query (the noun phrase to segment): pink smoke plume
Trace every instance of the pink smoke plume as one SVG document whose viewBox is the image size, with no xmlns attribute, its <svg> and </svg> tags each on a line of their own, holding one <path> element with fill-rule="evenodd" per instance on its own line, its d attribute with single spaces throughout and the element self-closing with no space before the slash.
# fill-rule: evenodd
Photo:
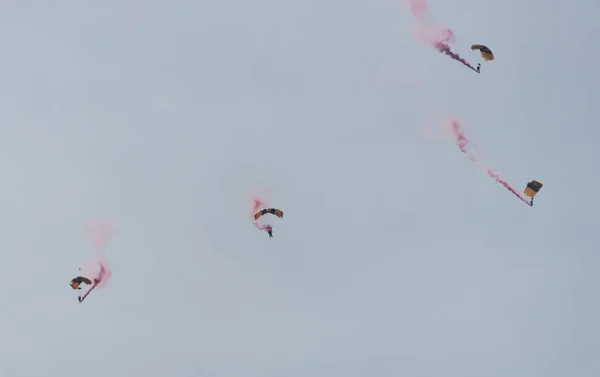
<svg viewBox="0 0 600 377">
<path fill-rule="evenodd" d="M 79 301 L 80 303 L 84 301 L 87 296 L 96 288 L 102 288 L 109 281 L 112 276 L 112 272 L 108 268 L 102 261 L 98 261 L 93 265 L 87 266 L 85 271 L 87 276 L 90 276 L 92 281 L 92 285 L 88 291 L 83 295 Z M 91 268 L 94 272 L 92 274 Z"/>
<path fill-rule="evenodd" d="M 454 33 L 448 28 L 431 26 L 427 18 L 427 5 L 426 0 L 406 0 L 414 19 L 415 23 L 413 27 L 413 36 L 418 42 L 422 42 L 431 45 L 437 50 L 442 53 L 461 63 L 475 72 L 480 73 L 472 65 L 459 55 L 451 50 L 450 44 L 454 42 Z"/>
<path fill-rule="evenodd" d="M 447 44 L 437 41 L 439 42 L 434 42 L 433 45 L 439 52 L 444 54 L 461 63 L 475 72 L 478 73 L 478 71 L 463 58 L 459 55 L 453 52 Z"/>
<path fill-rule="evenodd" d="M 88 228 L 88 234 L 90 238 L 91 246 L 98 251 L 103 250 L 115 233 L 116 229 L 114 225 L 108 221 L 104 220 L 96 219 Z"/>
<path fill-rule="evenodd" d="M 112 273 L 104 261 L 99 259 L 85 265 L 82 269 L 83 275 L 88 277 L 91 281 L 92 280 L 97 287 L 100 288 L 106 285 L 112 276 Z"/>
<path fill-rule="evenodd" d="M 486 167 L 478 161 L 478 157 L 474 153 L 469 152 L 468 147 L 474 145 L 465 135 L 465 133 L 460 124 L 457 120 L 452 119 L 449 123 L 450 129 L 456 139 L 456 143 L 461 152 L 465 154 L 471 161 L 475 163 L 477 167 L 485 171 L 489 176 L 493 178 L 516 196 L 527 205 L 531 206 L 534 205 L 525 198 L 507 182 L 500 178 L 499 174 Z"/>
<path fill-rule="evenodd" d="M 112 273 L 105 262 L 104 257 L 106 252 L 105 248 L 115 233 L 116 229 L 113 224 L 105 220 L 95 220 L 87 229 L 91 246 L 96 250 L 96 256 L 94 260 L 85 264 L 81 269 L 82 275 L 89 278 L 93 282 L 91 287 L 83 296 L 80 300 L 81 303 L 94 289 L 104 287 L 112 277 Z"/>
<path fill-rule="evenodd" d="M 258 198 L 254 198 L 253 201 L 253 205 L 250 214 L 250 219 L 253 224 L 257 229 L 267 231 L 267 232 L 272 230 L 272 226 L 268 224 L 261 224 L 257 221 L 255 220 L 254 216 L 255 214 L 259 209 L 267 207 L 267 203 Z"/>
<path fill-rule="evenodd" d="M 427 10 L 427 5 L 425 0 L 408 0 L 404 1 L 406 2 L 410 9 L 412 15 L 417 18 L 422 19 L 426 16 Z"/>
</svg>

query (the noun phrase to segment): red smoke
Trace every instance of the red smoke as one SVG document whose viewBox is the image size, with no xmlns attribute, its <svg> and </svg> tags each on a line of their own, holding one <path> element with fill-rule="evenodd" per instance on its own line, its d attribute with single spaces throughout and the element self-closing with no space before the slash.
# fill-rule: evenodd
<svg viewBox="0 0 600 377">
<path fill-rule="evenodd" d="M 460 62 L 464 65 L 476 72 L 479 72 L 463 58 L 459 55 L 453 52 L 448 45 L 441 42 L 434 42 L 433 45 L 439 52 L 443 53 L 448 56 L 449 56 L 453 59 Z"/>
<path fill-rule="evenodd" d="M 467 139 L 460 123 L 456 120 L 451 120 L 449 124 L 451 131 L 456 139 L 456 143 L 458 147 L 472 162 L 476 163 L 477 167 L 483 170 L 491 177 L 501 184 L 526 204 L 532 206 L 532 204 L 517 191 L 507 182 L 503 180 L 499 177 L 499 174 L 486 167 L 478 161 L 477 156 L 468 151 L 468 147 L 472 146 L 472 142 Z"/>
<path fill-rule="evenodd" d="M 101 276 L 101 278 L 98 287 L 103 287 L 112 275 L 104 260 L 106 250 L 105 248 L 116 232 L 116 228 L 113 223 L 106 220 L 97 219 L 89 226 L 88 230 L 90 238 L 91 246 L 96 250 L 97 258 L 88 268 L 91 274 L 88 276 Z"/>
<path fill-rule="evenodd" d="M 267 207 L 267 203 L 262 201 L 258 198 L 254 198 L 253 201 L 253 205 L 250 214 L 250 219 L 253 224 L 257 229 L 267 231 L 272 230 L 272 229 L 271 225 L 267 224 L 259 224 L 254 218 L 255 213 L 260 209 L 262 208 L 266 208 Z"/>
<path fill-rule="evenodd" d="M 92 247 L 98 251 L 102 250 L 110 240 L 115 233 L 115 228 L 113 224 L 106 220 L 96 219 L 88 228 L 88 234 L 90 238 L 90 242 Z"/>
<path fill-rule="evenodd" d="M 106 285 L 106 284 L 112 276 L 112 273 L 104 261 L 99 259 L 85 265 L 82 269 L 83 275 L 88 277 L 91 280 L 100 288 Z"/>
<path fill-rule="evenodd" d="M 426 16 L 427 10 L 427 5 L 425 0 L 408 0 L 409 5 L 412 15 L 420 19 L 422 19 Z"/>
<path fill-rule="evenodd" d="M 82 272 L 82 275 L 87 277 L 93 282 L 91 288 L 85 293 L 81 299 L 82 302 L 94 289 L 104 287 L 108 282 L 112 276 L 112 273 L 104 260 L 104 257 L 106 252 L 105 247 L 115 233 L 116 229 L 113 224 L 105 220 L 95 220 L 88 228 L 88 234 L 92 248 L 94 248 L 96 252 L 96 258 L 91 262 L 87 263 L 81 268 Z"/>
<path fill-rule="evenodd" d="M 83 302 L 85 299 L 94 289 L 103 287 L 108 281 L 112 277 L 112 273 L 105 264 L 100 261 L 97 261 L 95 267 L 97 268 L 97 272 L 92 275 L 88 274 L 88 276 L 93 276 L 92 281 L 92 285 L 88 291 L 81 297 L 80 302 Z"/>
<path fill-rule="evenodd" d="M 426 0 L 407 0 L 412 15 L 413 15 L 415 23 L 413 30 L 413 35 L 416 40 L 433 46 L 437 50 L 442 53 L 461 63 L 476 72 L 478 71 L 458 54 L 452 51 L 449 45 L 454 42 L 454 34 L 450 29 L 443 27 L 437 27 L 429 25 L 427 18 L 427 5 Z"/>
</svg>

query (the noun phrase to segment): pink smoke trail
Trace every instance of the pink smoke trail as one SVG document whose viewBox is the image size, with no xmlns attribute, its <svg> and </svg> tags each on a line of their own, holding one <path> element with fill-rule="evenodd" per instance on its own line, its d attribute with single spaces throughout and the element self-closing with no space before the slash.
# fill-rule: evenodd
<svg viewBox="0 0 600 377">
<path fill-rule="evenodd" d="M 250 214 L 250 219 L 253 224 L 257 229 L 262 230 L 269 232 L 268 231 L 272 230 L 272 226 L 268 224 L 263 225 L 259 223 L 254 218 L 254 214 L 261 208 L 263 208 L 267 207 L 267 203 L 262 201 L 258 198 L 254 198 L 253 201 L 253 205 Z"/>
<path fill-rule="evenodd" d="M 104 220 L 95 220 L 88 228 L 88 234 L 92 248 L 94 248 L 97 254 L 95 260 L 84 265 L 81 269 L 82 275 L 87 277 L 94 282 L 91 287 L 83 296 L 80 301 L 81 303 L 94 289 L 104 287 L 112 277 L 112 273 L 104 260 L 104 257 L 106 252 L 105 247 L 115 233 L 116 229 L 112 223 Z"/>
<path fill-rule="evenodd" d="M 92 280 L 93 283 L 89 290 L 83 295 L 79 302 L 83 302 L 88 295 L 96 288 L 101 288 L 106 285 L 106 284 L 110 279 L 112 277 L 112 273 L 105 264 L 98 260 L 97 264 L 98 270 L 96 274 L 89 276 L 94 276 Z"/>
<path fill-rule="evenodd" d="M 472 143 L 465 135 L 465 133 L 460 124 L 457 120 L 451 120 L 449 125 L 452 132 L 456 139 L 456 143 L 458 147 L 472 162 L 476 163 L 477 167 L 485 171 L 489 176 L 493 178 L 516 196 L 527 205 L 532 206 L 532 204 L 517 191 L 507 182 L 500 178 L 499 174 L 486 167 L 478 161 L 477 157 L 467 149 Z"/>
<path fill-rule="evenodd" d="M 415 17 L 422 19 L 426 16 L 427 10 L 427 4 L 425 0 L 408 0 L 408 4 L 412 14 Z"/>
<path fill-rule="evenodd" d="M 454 33 L 448 28 L 433 27 L 428 25 L 427 16 L 427 5 L 426 0 L 406 0 L 416 23 L 414 28 L 413 35 L 416 40 L 430 44 L 437 50 L 442 53 L 461 63 L 475 72 L 479 73 L 474 67 L 458 54 L 452 51 L 449 45 L 454 42 Z"/>
<path fill-rule="evenodd" d="M 91 279 L 90 280 L 94 281 L 96 285 L 100 288 L 105 286 L 108 282 L 112 276 L 112 273 L 109 269 L 106 263 L 103 260 L 99 259 L 87 264 L 81 269 L 85 276 Z"/>
<path fill-rule="evenodd" d="M 447 44 L 438 41 L 433 43 L 433 45 L 439 52 L 444 54 L 461 63 L 475 72 L 478 73 L 478 71 L 463 58 L 459 55 L 453 52 Z"/>
<path fill-rule="evenodd" d="M 91 246 L 95 249 L 99 251 L 103 250 L 115 233 L 116 229 L 114 225 L 108 221 L 104 220 L 96 219 L 88 228 L 88 234 L 90 238 Z"/>
</svg>

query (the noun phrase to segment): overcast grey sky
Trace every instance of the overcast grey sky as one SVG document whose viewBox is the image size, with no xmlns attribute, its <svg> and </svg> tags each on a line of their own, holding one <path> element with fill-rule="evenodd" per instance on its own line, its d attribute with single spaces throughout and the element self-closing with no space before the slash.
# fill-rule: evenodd
<svg viewBox="0 0 600 377">
<path fill-rule="evenodd" d="M 598 108 L 598 1 L 429 1 L 431 18 L 455 31 L 456 50 L 475 65 L 481 58 L 469 48 L 474 42 L 489 45 L 497 57 L 477 75 L 458 63 L 412 40 L 410 14 L 402 0 L 207 1 L 149 0 L 60 1 L 8 0 L 0 4 L 0 103 L 0 161 L 2 185 L 0 289 L 2 293 L 0 367 L 1 376 L 292 377 L 444 376 L 477 377 L 596 377 L 600 374 L 598 236 Z M 114 221 L 119 231 L 108 246 L 108 261 L 114 274 L 109 284 L 80 305 L 67 283 L 93 254 L 84 229 L 96 216 Z M 426 132 L 440 129 L 448 115 L 458 116 L 487 163 L 521 191 L 531 178 L 546 184 L 531 209 L 473 166 L 450 140 Z M 286 218 L 273 221 L 275 239 L 255 229 L 248 220 L 248 191 L 269 187 L 272 205 L 284 209 Z"/>
</svg>

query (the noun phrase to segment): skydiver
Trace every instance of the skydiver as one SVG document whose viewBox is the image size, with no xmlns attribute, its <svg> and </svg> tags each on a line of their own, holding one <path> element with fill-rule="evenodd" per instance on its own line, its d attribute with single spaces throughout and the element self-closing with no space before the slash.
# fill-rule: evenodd
<svg viewBox="0 0 600 377">
<path fill-rule="evenodd" d="M 477 72 L 480 73 L 481 63 L 478 63 L 478 65 L 476 69 Z"/>
<path fill-rule="evenodd" d="M 269 225 L 268 224 L 265 228 L 265 229 L 269 235 L 269 238 L 273 238 L 273 230 L 271 226 Z"/>
<path fill-rule="evenodd" d="M 533 197 L 532 197 L 530 203 L 531 208 L 533 205 Z"/>
<path fill-rule="evenodd" d="M 82 300 L 80 291 L 82 290 L 81 284 L 85 284 L 90 285 L 93 283 L 90 280 L 82 276 L 77 276 L 70 281 L 69 284 L 72 288 L 73 289 L 78 291 L 79 292 L 78 299 L 79 303 Z M 81 268 L 78 269 L 81 270 Z"/>
</svg>

